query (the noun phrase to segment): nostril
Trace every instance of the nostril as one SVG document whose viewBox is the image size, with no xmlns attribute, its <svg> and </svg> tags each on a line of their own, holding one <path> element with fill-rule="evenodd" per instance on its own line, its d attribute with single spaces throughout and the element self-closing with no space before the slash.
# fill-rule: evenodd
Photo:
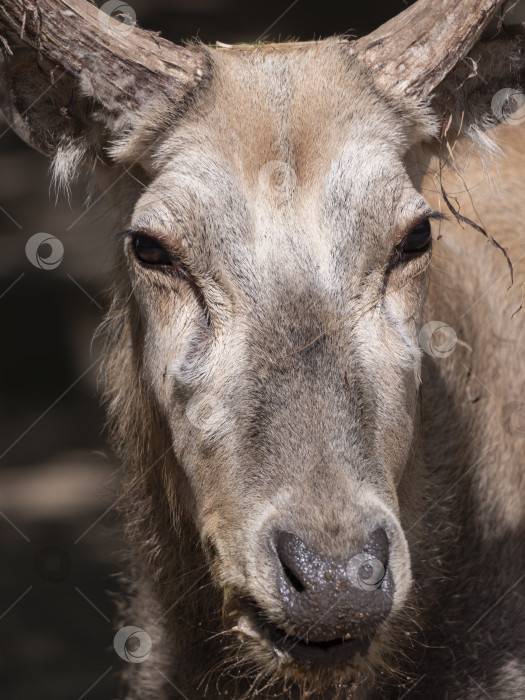
<svg viewBox="0 0 525 700">
<path fill-rule="evenodd" d="M 294 590 L 300 593 L 304 591 L 305 587 L 298 577 L 294 573 L 286 563 L 280 558 L 282 569 L 287 578 Z"/>
<path fill-rule="evenodd" d="M 387 534 L 383 528 L 378 528 L 371 533 L 367 542 L 363 548 L 363 551 L 379 560 L 385 567 L 387 563 L 389 551 L 389 542 Z"/>
<path fill-rule="evenodd" d="M 304 558 L 305 552 L 301 551 L 301 547 L 302 541 L 294 535 L 284 532 L 278 532 L 275 542 L 277 553 L 282 571 L 294 590 L 300 593 L 304 591 L 306 587 L 303 579 Z"/>
<path fill-rule="evenodd" d="M 347 567 L 347 574 L 352 584 L 366 591 L 370 591 L 381 589 L 387 573 L 388 560 L 389 556 L 389 542 L 388 537 L 384 529 L 378 528 L 370 534 L 367 542 L 363 547 L 362 551 L 353 556 L 350 560 Z"/>
</svg>

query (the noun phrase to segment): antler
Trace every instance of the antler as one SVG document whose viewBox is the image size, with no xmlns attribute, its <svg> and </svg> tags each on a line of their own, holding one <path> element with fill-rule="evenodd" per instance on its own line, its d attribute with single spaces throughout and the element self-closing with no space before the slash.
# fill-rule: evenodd
<svg viewBox="0 0 525 700">
<path fill-rule="evenodd" d="M 40 55 L 90 86 L 98 101 L 109 106 L 116 100 L 130 108 L 138 106 L 148 94 L 158 94 L 159 87 L 172 101 L 178 101 L 194 89 L 207 72 L 206 53 L 177 46 L 151 33 L 135 27 L 122 33 L 120 23 L 84 0 L 3 0 L 0 9 L 0 30 L 37 50 Z M 396 96 L 425 98 L 475 43 L 505 0 L 420 0 L 369 35 L 350 43 L 348 51 L 373 69 L 377 83 Z"/>
<path fill-rule="evenodd" d="M 424 99 L 469 51 L 479 38 L 505 0 L 420 0 L 367 36 L 350 43 L 350 52 L 372 69 L 376 83 L 398 98 L 404 96 Z"/>
<path fill-rule="evenodd" d="M 43 59 L 77 79 L 86 95 L 92 95 L 101 104 L 109 108 L 118 104 L 129 109 L 137 108 L 149 95 L 159 97 L 159 90 L 171 101 L 178 102 L 198 85 L 206 71 L 206 57 L 204 52 L 183 48 L 137 27 L 124 25 L 85 0 L 2 0 L 0 7 L 0 41 L 3 34 L 13 40 L 31 47 L 37 51 L 39 60 Z M 4 40 L 5 51 L 10 52 L 7 42 Z"/>
<path fill-rule="evenodd" d="M 175 114 L 211 72 L 211 53 L 203 49 L 179 47 L 153 33 L 121 23 L 85 0 L 0 0 L 0 43 L 8 57 L 1 71 L 0 100 L 9 119 L 28 140 L 48 153 L 56 147 L 56 136 L 67 132 L 73 140 L 86 125 L 85 114 L 89 113 L 91 124 L 99 122 L 113 138 L 123 130 L 128 132 L 137 113 L 151 108 L 157 116 L 154 123 L 163 123 L 161 112 Z M 474 45 L 499 9 L 504 7 L 506 0 L 420 0 L 366 37 L 348 43 L 348 52 L 370 68 L 378 85 L 395 97 L 424 100 Z M 41 110 L 48 107 L 55 116 L 55 129 L 51 135 L 48 127 L 40 127 L 38 118 L 29 118 L 38 95 Z M 21 55 L 10 58 L 11 46 L 21 43 L 30 48 L 31 60 Z M 73 123 L 66 123 L 73 111 L 81 126 L 75 129 Z M 301 50 L 301 45 L 291 45 L 291 50 Z"/>
</svg>

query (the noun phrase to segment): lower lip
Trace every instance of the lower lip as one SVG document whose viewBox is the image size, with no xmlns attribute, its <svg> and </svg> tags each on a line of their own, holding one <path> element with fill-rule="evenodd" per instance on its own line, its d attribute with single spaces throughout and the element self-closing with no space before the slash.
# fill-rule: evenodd
<svg viewBox="0 0 525 700">
<path fill-rule="evenodd" d="M 364 653 L 370 644 L 370 638 L 342 640 L 317 644 L 313 643 L 306 643 L 298 639 L 287 635 L 273 624 L 267 624 L 266 629 L 272 643 L 279 654 L 284 654 L 296 663 L 311 666 L 320 666 L 324 667 L 335 666 L 349 666 L 359 653 Z"/>
</svg>

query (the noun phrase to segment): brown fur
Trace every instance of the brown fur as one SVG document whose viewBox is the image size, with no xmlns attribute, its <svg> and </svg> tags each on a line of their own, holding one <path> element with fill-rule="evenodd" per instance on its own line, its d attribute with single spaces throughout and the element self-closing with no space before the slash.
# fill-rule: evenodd
<svg viewBox="0 0 525 700">
<path fill-rule="evenodd" d="M 442 164 L 459 131 L 488 129 L 486 97 L 516 74 L 516 58 L 507 73 L 507 53 L 479 64 L 488 71 L 476 83 L 476 107 L 464 122 L 455 118 L 438 143 L 436 136 L 452 90 L 463 84 L 460 67 L 429 106 L 398 103 L 376 89 L 367 73 L 349 60 L 341 43 L 330 40 L 299 49 L 209 52 L 213 69 L 208 88 L 167 131 L 152 136 L 155 121 L 143 125 L 148 150 L 137 133 L 112 144 L 111 177 L 120 165 L 135 162 L 135 179 L 125 191 L 123 226 L 154 234 L 181 257 L 192 274 L 193 283 L 137 266 L 127 240 L 119 252 L 113 302 L 107 319 L 106 378 L 111 432 L 123 465 L 124 518 L 132 551 L 132 600 L 124 620 L 148 631 L 154 643 L 147 662 L 129 666 L 126 699 L 178 698 L 260 697 L 362 700 L 405 697 L 473 700 L 485 692 L 494 699 L 522 698 L 525 621 L 523 611 L 523 439 L 504 431 L 500 418 L 505 403 L 523 400 L 523 315 L 518 313 L 525 270 L 522 259 L 525 205 L 520 193 L 525 171 L 524 127 L 500 127 L 496 133 L 505 157 L 491 164 L 491 182 L 471 146 L 459 145 L 453 162 Z M 252 598 L 283 628 L 287 626 L 274 586 L 267 535 L 274 526 L 295 532 L 320 550 L 339 557 L 361 545 L 371 521 L 388 525 L 396 592 L 392 615 L 378 632 L 367 654 L 346 670 L 309 673 L 279 656 L 243 613 L 243 599 Z M 386 273 L 390 251 L 428 204 L 447 212 L 440 197 L 441 183 L 465 216 L 482 222 L 513 259 L 515 283 L 509 292 L 506 259 L 478 231 L 449 222 L 436 224 L 431 265 L 420 260 Z M 438 319 L 455 328 L 459 342 L 451 357 L 436 360 L 421 352 L 417 338 L 423 323 Z M 199 420 L 199 399 L 211 401 L 212 418 Z"/>
</svg>

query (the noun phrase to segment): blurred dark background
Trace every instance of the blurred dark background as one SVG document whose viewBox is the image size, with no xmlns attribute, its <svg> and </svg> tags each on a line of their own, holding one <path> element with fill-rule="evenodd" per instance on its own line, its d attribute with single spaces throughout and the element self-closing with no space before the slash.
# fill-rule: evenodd
<svg viewBox="0 0 525 700">
<path fill-rule="evenodd" d="M 114 633 L 111 622 L 114 612 L 111 593 L 117 591 L 119 534 L 112 503 L 117 489 L 116 463 L 105 444 L 97 378 L 99 348 L 90 342 L 103 313 L 105 280 L 111 263 L 108 236 L 116 225 L 106 202 L 85 205 L 85 182 L 73 187 L 70 199 L 55 194 L 50 187 L 47 160 L 21 143 L 0 115 L 0 307 L 2 330 L 0 349 L 0 542 L 2 557 L 0 584 L 0 699 L 5 700 L 103 700 L 118 697 L 113 675 L 122 662 L 111 647 Z M 407 7 L 408 0 L 378 0 L 369 3 L 335 0 L 270 0 L 252 5 L 235 0 L 134 0 L 130 4 L 140 26 L 161 31 L 164 37 L 176 42 L 196 36 L 206 43 L 228 43 L 295 38 L 306 40 L 349 32 L 360 37 Z M 62 262 L 52 270 L 40 270 L 29 262 L 24 249 L 29 238 L 40 231 L 59 238 L 65 248 Z"/>
</svg>

